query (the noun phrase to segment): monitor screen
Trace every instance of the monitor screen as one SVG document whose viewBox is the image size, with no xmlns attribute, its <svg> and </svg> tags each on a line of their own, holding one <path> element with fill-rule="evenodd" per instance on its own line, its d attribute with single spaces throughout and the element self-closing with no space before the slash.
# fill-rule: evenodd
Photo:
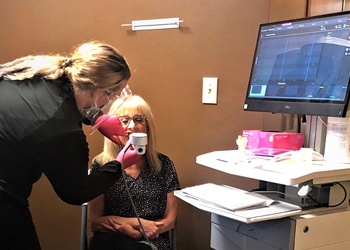
<svg viewBox="0 0 350 250">
<path fill-rule="evenodd" d="M 252 69 L 243 110 L 304 115 L 312 115 L 345 117 L 348 105 L 350 65 L 350 12 L 343 12 L 271 23 L 260 24 Z"/>
</svg>

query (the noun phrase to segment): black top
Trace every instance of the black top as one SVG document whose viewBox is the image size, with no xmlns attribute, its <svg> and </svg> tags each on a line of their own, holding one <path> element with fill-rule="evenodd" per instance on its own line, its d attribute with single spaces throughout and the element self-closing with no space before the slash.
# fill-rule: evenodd
<svg viewBox="0 0 350 250">
<path fill-rule="evenodd" d="M 143 219 L 155 221 L 163 218 L 165 212 L 167 201 L 167 194 L 175 190 L 179 190 L 180 186 L 176 170 L 172 161 L 166 156 L 159 153 L 158 156 L 162 164 L 161 172 L 155 173 L 149 162 L 146 162 L 138 176 L 134 178 L 125 173 L 125 182 L 123 178 L 119 178 L 112 187 L 108 189 L 104 194 L 105 198 L 104 215 L 114 215 L 124 217 L 136 217 L 134 210 L 125 186 L 126 183 L 129 188 L 131 196 L 136 208 L 138 215 Z M 171 249 L 170 246 L 168 231 L 158 236 L 159 238 L 149 241 L 156 246 L 158 250 L 166 250 Z M 92 169 L 98 169 L 99 164 L 95 161 Z M 140 240 L 144 242 L 145 238 Z"/>
<path fill-rule="evenodd" d="M 46 80 L 37 76 L 33 79 L 18 81 L 0 80 L 0 186 L 10 192 L 27 199 L 32 191 L 32 186 L 40 177 L 42 173 L 46 175 L 59 197 L 67 203 L 79 205 L 94 198 L 100 194 L 107 188 L 112 185 L 118 176 L 115 172 L 120 168 L 120 164 L 115 161 L 110 163 L 99 171 L 89 176 L 87 175 L 89 158 L 88 144 L 81 123 L 82 117 L 77 108 L 75 99 L 71 85 L 66 77 L 55 80 Z"/>
</svg>

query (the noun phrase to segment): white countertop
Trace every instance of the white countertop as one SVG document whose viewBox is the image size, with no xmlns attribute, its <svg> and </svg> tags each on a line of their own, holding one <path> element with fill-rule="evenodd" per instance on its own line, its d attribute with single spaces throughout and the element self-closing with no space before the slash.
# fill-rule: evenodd
<svg viewBox="0 0 350 250">
<path fill-rule="evenodd" d="M 311 164 L 302 163 L 298 163 L 288 160 L 277 162 L 271 160 L 255 159 L 248 159 L 236 150 L 224 150 L 222 151 L 215 151 L 197 156 L 196 159 L 196 163 L 219 171 L 238 176 L 286 185 L 296 185 L 304 182 L 311 181 L 315 184 L 319 184 L 350 180 L 350 164 L 342 164 L 323 161 L 318 161 Z"/>
</svg>

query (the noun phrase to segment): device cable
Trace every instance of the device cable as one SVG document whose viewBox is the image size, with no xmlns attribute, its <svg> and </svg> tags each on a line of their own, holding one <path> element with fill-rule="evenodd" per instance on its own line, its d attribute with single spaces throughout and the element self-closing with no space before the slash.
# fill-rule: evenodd
<svg viewBox="0 0 350 250">
<path fill-rule="evenodd" d="M 347 192 L 345 188 L 341 183 L 337 182 L 335 183 L 337 184 L 343 189 L 344 193 L 344 197 L 343 197 L 342 201 L 337 204 L 333 205 L 327 205 L 324 207 L 328 207 L 330 208 L 339 206 L 344 203 L 347 197 Z M 309 193 L 308 196 L 311 200 L 315 202 L 319 205 L 321 206 L 325 206 L 324 205 L 312 197 L 311 197 Z"/>
<path fill-rule="evenodd" d="M 141 229 L 141 231 L 144 237 L 151 248 L 154 249 L 153 244 L 152 245 L 148 238 L 147 236 L 141 221 L 136 207 L 133 200 L 128 186 L 126 180 L 126 174 L 124 168 L 124 157 L 126 152 L 131 146 L 131 144 L 130 144 L 123 153 L 122 158 L 122 164 L 121 162 L 122 168 L 122 175 L 124 184 L 130 201 L 136 217 Z"/>
</svg>

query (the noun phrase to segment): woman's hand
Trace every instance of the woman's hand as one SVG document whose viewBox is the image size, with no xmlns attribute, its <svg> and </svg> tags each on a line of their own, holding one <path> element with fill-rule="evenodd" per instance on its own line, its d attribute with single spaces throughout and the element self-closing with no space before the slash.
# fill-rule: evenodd
<svg viewBox="0 0 350 250">
<path fill-rule="evenodd" d="M 134 239 L 137 239 L 135 240 L 142 238 L 142 236 L 143 236 L 141 232 L 135 229 L 130 225 L 126 224 L 124 224 L 119 226 L 118 231 L 127 235 Z"/>
<path fill-rule="evenodd" d="M 139 239 L 143 236 L 141 232 L 129 224 L 127 223 L 122 223 L 124 222 L 117 219 L 119 218 L 112 216 L 106 216 L 106 221 L 100 223 L 100 227 L 104 228 L 100 231 L 109 231 L 120 232 L 126 234 L 131 237 L 135 239 Z"/>
<path fill-rule="evenodd" d="M 164 224 L 163 222 L 159 222 L 151 221 L 143 219 L 140 219 L 144 230 L 147 237 L 148 238 L 152 240 L 159 237 L 159 227 L 163 225 Z M 142 230 L 140 225 L 138 225 L 134 228 L 138 230 L 142 233 Z"/>
<path fill-rule="evenodd" d="M 118 231 L 127 235 L 135 239 L 139 239 L 142 238 L 143 234 L 141 227 L 136 218 L 125 218 L 121 219 L 120 217 L 114 216 L 105 216 L 105 221 L 100 223 L 100 227 L 104 229 L 100 231 L 113 231 L 117 232 Z M 140 219 L 145 233 L 147 238 L 152 240 L 159 237 L 160 232 L 159 231 L 159 227 L 163 225 L 164 223 L 160 221 L 158 222 L 142 219 Z"/>
</svg>

